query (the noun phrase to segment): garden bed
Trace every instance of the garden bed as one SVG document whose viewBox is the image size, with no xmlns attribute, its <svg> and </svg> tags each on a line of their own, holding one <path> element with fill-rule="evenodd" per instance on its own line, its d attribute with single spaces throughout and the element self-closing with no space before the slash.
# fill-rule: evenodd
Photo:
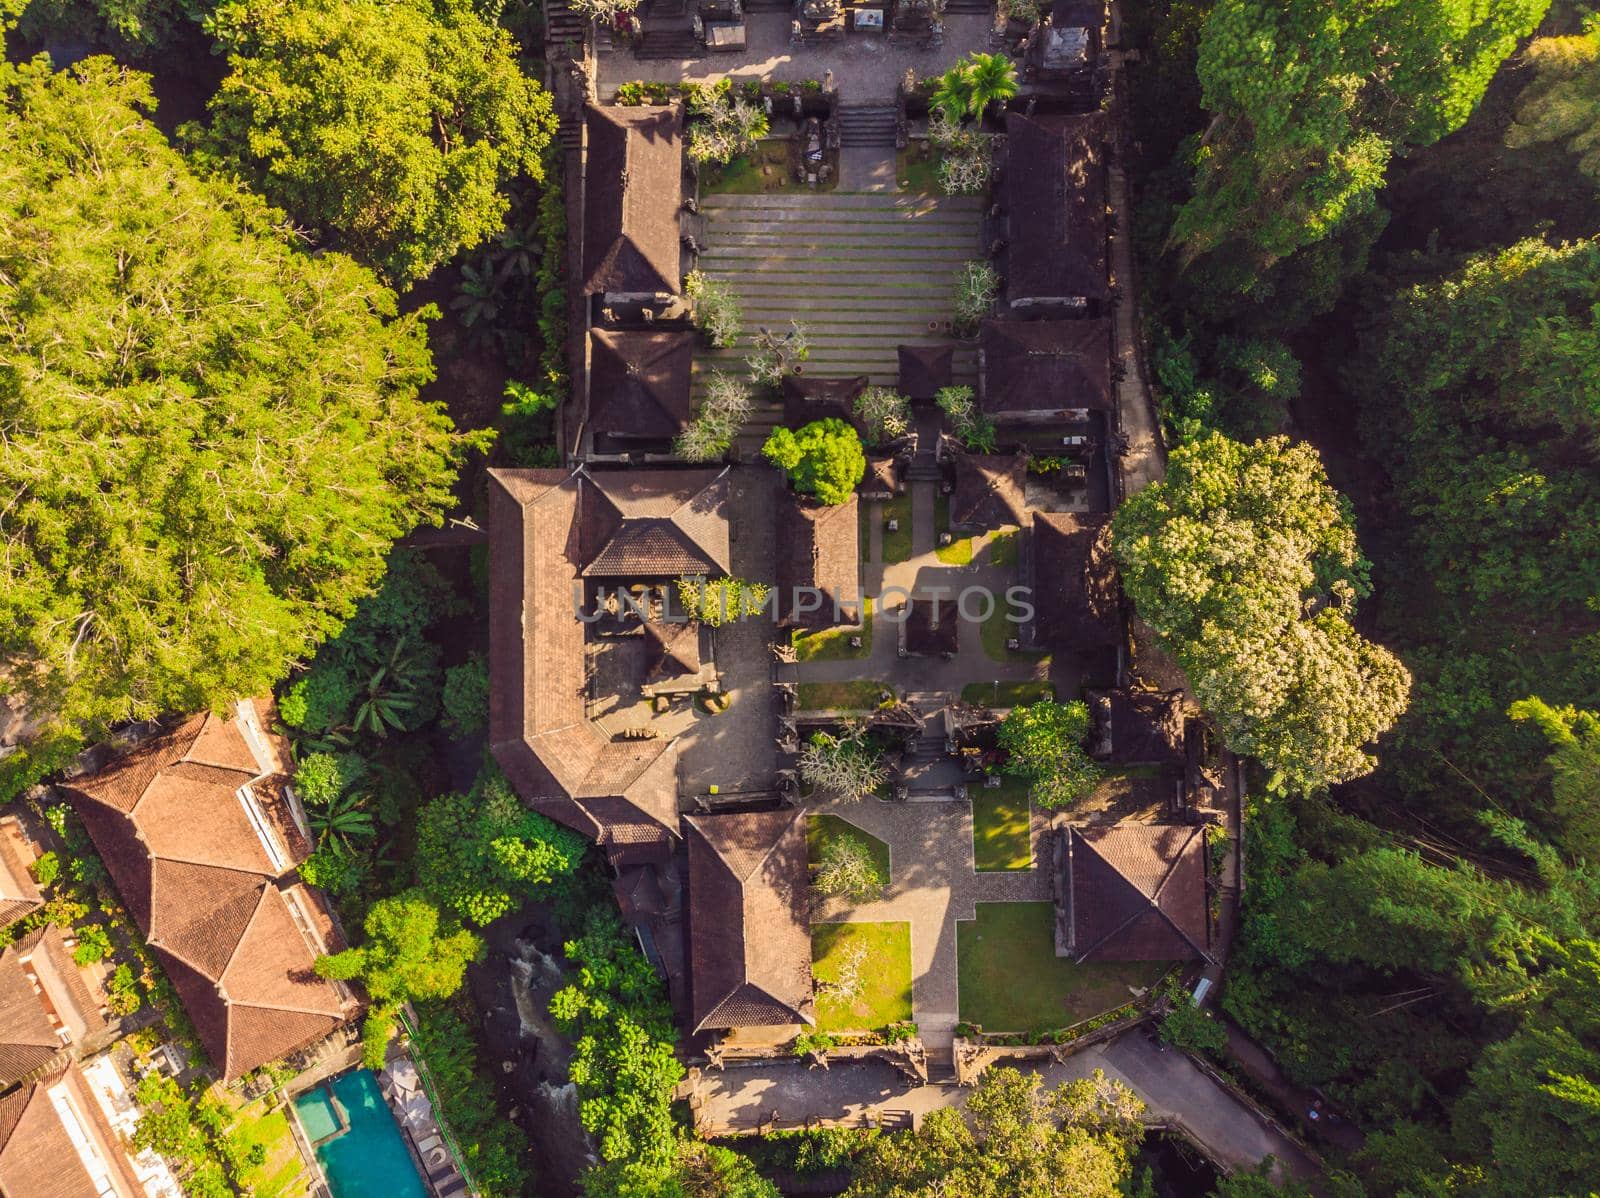
<svg viewBox="0 0 1600 1198">
<path fill-rule="evenodd" d="M 823 847 L 833 837 L 844 835 L 851 836 L 866 844 L 879 875 L 887 882 L 890 877 L 890 852 L 887 844 L 838 816 L 824 813 L 809 816 L 807 834 L 809 864 L 814 868 L 820 863 Z"/>
<path fill-rule="evenodd" d="M 871 680 L 857 680 L 840 682 L 802 682 L 798 684 L 797 699 L 799 708 L 807 710 L 874 710 L 880 706 L 882 693 L 894 691 L 888 684 Z"/>
<path fill-rule="evenodd" d="M 843 627 L 806 633 L 796 630 L 792 636 L 792 643 L 799 661 L 851 660 L 869 657 L 872 649 L 872 620 L 873 600 L 867 597 L 863 604 L 863 621 L 860 627 Z M 852 647 L 850 642 L 853 637 L 859 637 L 862 643 L 860 648 Z"/>
<path fill-rule="evenodd" d="M 973 791 L 973 834 L 975 870 L 980 871 L 1026 870 L 1032 867 L 1031 828 L 1031 808 L 1027 783 L 1020 779 L 1007 778 L 1000 788 L 991 790 L 979 788 Z"/>
<path fill-rule="evenodd" d="M 853 982 L 853 996 L 830 994 L 819 986 L 816 1003 L 817 1031 L 826 1032 L 877 1029 L 912 1019 L 912 976 L 909 922 L 878 923 L 825 923 L 812 926 L 812 972 L 819 982 L 837 983 L 843 980 Z"/>
<path fill-rule="evenodd" d="M 881 561 L 885 564 L 902 563 L 909 560 L 912 554 L 912 509 L 910 495 L 905 495 L 879 503 L 882 534 L 881 545 Z M 899 528 L 891 532 L 888 526 L 889 519 L 894 519 L 898 522 Z"/>
</svg>

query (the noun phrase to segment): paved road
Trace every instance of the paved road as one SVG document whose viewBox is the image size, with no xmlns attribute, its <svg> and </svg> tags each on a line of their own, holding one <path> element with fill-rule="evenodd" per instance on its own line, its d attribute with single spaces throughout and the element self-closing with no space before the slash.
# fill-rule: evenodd
<svg viewBox="0 0 1600 1198">
<path fill-rule="evenodd" d="M 696 1093 L 696 1121 L 705 1134 L 741 1134 L 772 1126 L 793 1127 L 805 1124 L 852 1126 L 920 1120 L 934 1109 L 962 1105 L 971 1091 L 952 1085 L 910 1085 L 898 1071 L 879 1063 L 837 1064 L 827 1071 L 812 1070 L 799 1063 L 783 1061 L 749 1068 L 737 1067 L 702 1074 Z M 1277 1163 L 1276 1175 L 1313 1179 L 1322 1176 L 1316 1162 L 1292 1140 L 1262 1120 L 1177 1051 L 1159 1051 L 1139 1032 L 1133 1032 L 1038 1070 L 1048 1086 L 1090 1076 L 1098 1069 L 1130 1086 L 1146 1103 L 1150 1122 L 1180 1126 L 1216 1161 L 1229 1170 L 1250 1169 L 1271 1155 Z"/>
</svg>

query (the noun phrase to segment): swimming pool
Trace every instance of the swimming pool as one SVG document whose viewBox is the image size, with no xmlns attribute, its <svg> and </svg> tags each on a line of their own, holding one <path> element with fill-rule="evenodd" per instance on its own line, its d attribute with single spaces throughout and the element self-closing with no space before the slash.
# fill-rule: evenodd
<svg viewBox="0 0 1600 1198">
<path fill-rule="evenodd" d="M 327 1177 L 335 1198 L 427 1198 L 427 1193 L 404 1142 L 402 1134 L 380 1092 L 375 1074 L 363 1068 L 346 1074 L 295 1099 L 295 1110 Z"/>
</svg>

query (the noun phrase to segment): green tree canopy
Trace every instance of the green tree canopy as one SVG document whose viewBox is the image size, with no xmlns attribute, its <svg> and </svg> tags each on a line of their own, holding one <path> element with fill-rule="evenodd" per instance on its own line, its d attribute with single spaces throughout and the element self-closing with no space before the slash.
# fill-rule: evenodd
<svg viewBox="0 0 1600 1198">
<path fill-rule="evenodd" d="M 1555 839 L 1573 858 L 1600 862 L 1600 714 L 1568 707 L 1556 708 L 1535 697 L 1513 704 L 1508 712 L 1514 720 L 1531 720 L 1542 730 L 1553 749 L 1545 761 L 1551 772 L 1552 804 L 1550 814 L 1556 826 Z"/>
<path fill-rule="evenodd" d="M 1102 773 L 1083 748 L 1091 725 L 1086 703 L 1077 700 L 1063 704 L 1046 699 L 1011 708 L 999 726 L 998 745 L 1008 754 L 1003 770 L 1030 780 L 1033 800 L 1045 807 L 1064 807 L 1088 795 L 1099 782 Z"/>
<path fill-rule="evenodd" d="M 1405 708 L 1410 675 L 1392 654 L 1359 636 L 1352 624 L 1356 599 L 1367 587 L 1348 504 L 1330 487 L 1315 449 L 1276 437 L 1246 446 L 1213 433 L 1173 451 L 1167 478 L 1126 501 L 1114 520 L 1114 548 L 1128 595 L 1188 676 L 1196 695 L 1235 750 L 1258 757 L 1290 789 L 1311 790 L 1368 773 L 1376 762 L 1363 748 L 1391 726 Z"/>
<path fill-rule="evenodd" d="M 1505 133 L 1506 145 L 1515 149 L 1556 141 L 1579 156 L 1579 170 L 1600 184 L 1600 26 L 1593 25 L 1581 36 L 1536 38 L 1524 53 L 1534 77 L 1519 98 L 1515 120 Z"/>
<path fill-rule="evenodd" d="M 228 0 L 207 23 L 228 58 L 230 71 L 210 104 L 214 121 L 204 144 L 298 220 L 333 234 L 337 243 L 404 285 L 500 230 L 510 204 L 501 188 L 518 173 L 541 179 L 540 154 L 554 132 L 550 96 L 518 66 L 516 43 L 470 0 Z"/>
<path fill-rule="evenodd" d="M 912 1195 L 959 1194 L 966 1198 L 1015 1198 L 1020 1195 L 1052 1195 L 1056 1198 L 1121 1198 L 1130 1179 L 1132 1157 L 1143 1135 L 1142 1104 L 1122 1083 L 1107 1080 L 1102 1072 L 1046 1092 L 1039 1077 L 1004 1066 L 987 1069 L 963 1111 L 947 1108 L 929 1114 L 918 1131 L 879 1136 L 870 1142 L 845 1198 L 908 1198 Z"/>
<path fill-rule="evenodd" d="M 1212 121 L 1195 154 L 1195 191 L 1170 232 L 1189 262 L 1206 253 L 1233 264 L 1231 288 L 1249 292 L 1273 263 L 1330 235 L 1347 221 L 1373 209 L 1391 157 L 1404 147 L 1427 145 L 1466 122 L 1499 65 L 1543 17 L 1550 0 L 1430 0 L 1426 5 L 1382 0 L 1218 0 L 1203 28 L 1197 69 Z"/>
<path fill-rule="evenodd" d="M 219 705 L 241 694 L 262 693 L 345 619 L 382 573 L 390 542 L 451 506 L 454 466 L 465 447 L 440 407 L 418 401 L 418 388 L 432 377 L 423 312 L 397 318 L 394 296 L 342 254 L 308 257 L 271 210 L 227 181 L 198 178 L 142 114 L 154 104 L 146 78 L 95 57 L 57 74 L 44 61 L 0 66 L 0 418 L 7 442 L 0 463 L 7 551 L 0 580 L 0 672 L 52 733 L 97 732 L 112 721 Z"/>
<path fill-rule="evenodd" d="M 416 867 L 420 885 L 463 919 L 482 925 L 510 911 L 519 899 L 538 892 L 539 888 L 573 872 L 581 860 L 587 844 L 581 835 L 523 807 L 499 769 L 488 768 L 479 776 L 470 794 L 446 794 L 428 801 L 418 813 Z"/>
<path fill-rule="evenodd" d="M 829 505 L 846 503 L 864 475 L 866 464 L 861 441 L 855 429 L 841 419 L 830 417 L 807 424 L 797 431 L 782 427 L 775 428 L 763 446 L 763 456 L 786 472 L 796 489 Z"/>
</svg>

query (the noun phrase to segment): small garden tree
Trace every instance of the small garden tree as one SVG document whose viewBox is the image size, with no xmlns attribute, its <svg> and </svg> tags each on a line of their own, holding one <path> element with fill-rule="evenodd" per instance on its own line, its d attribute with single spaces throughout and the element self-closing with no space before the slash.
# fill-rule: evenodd
<svg viewBox="0 0 1600 1198">
<path fill-rule="evenodd" d="M 934 402 L 950 420 L 953 433 L 968 450 L 978 453 L 994 453 L 997 445 L 997 436 L 994 424 L 978 409 L 972 387 L 967 386 L 952 386 L 939 389 Z"/>
<path fill-rule="evenodd" d="M 767 585 L 728 577 L 709 579 L 702 576 L 682 576 L 677 581 L 677 590 L 682 608 L 689 618 L 714 627 L 759 614 L 771 590 Z"/>
<path fill-rule="evenodd" d="M 598 21 L 608 25 L 616 23 L 617 18 L 635 12 L 639 6 L 640 0 L 569 0 L 569 7 L 580 16 L 592 21 Z"/>
<path fill-rule="evenodd" d="M 929 127 L 929 137 L 940 155 L 936 173 L 941 189 L 949 195 L 978 194 L 988 185 L 995 169 L 990 138 L 973 127 L 959 126 L 936 114 Z"/>
<path fill-rule="evenodd" d="M 882 763 L 881 755 L 860 725 L 851 725 L 837 735 L 819 731 L 814 734 L 800 752 L 797 765 L 801 778 L 807 783 L 840 799 L 852 801 L 870 795 L 888 780 L 888 771 Z"/>
<path fill-rule="evenodd" d="M 967 333 L 976 330 L 981 320 L 990 315 L 999 291 L 999 275 L 995 268 L 986 261 L 975 260 L 964 263 L 955 273 L 952 301 L 955 324 Z"/>
<path fill-rule="evenodd" d="M 796 432 L 783 427 L 775 429 L 764 445 L 762 453 L 771 462 L 786 471 L 796 489 L 830 506 L 847 502 L 865 474 L 866 463 L 860 437 L 850 425 L 836 417 L 810 422 Z"/>
<path fill-rule="evenodd" d="M 717 348 L 732 348 L 736 342 L 742 327 L 742 315 L 739 302 L 731 287 L 723 281 L 712 279 L 699 271 L 691 271 L 684 279 L 684 295 L 694 303 L 692 319 L 695 327 L 706 334 L 712 345 Z"/>
<path fill-rule="evenodd" d="M 880 896 L 887 881 L 878 866 L 867 843 L 862 837 L 847 833 L 829 836 L 823 845 L 817 870 L 813 878 L 813 887 L 821 895 L 846 897 L 857 902 L 868 901 Z"/>
<path fill-rule="evenodd" d="M 809 355 L 808 331 L 806 325 L 792 320 L 790 332 L 780 335 L 762 327 L 754 339 L 754 350 L 745 360 L 751 376 L 759 385 L 776 386 L 797 362 L 803 362 Z"/>
<path fill-rule="evenodd" d="M 1089 758 L 1082 745 L 1089 731 L 1089 711 L 1081 700 L 1063 704 L 1041 699 L 1032 704 L 1012 708 L 999 727 L 998 740 L 1007 757 L 1004 772 L 1030 780 L 1033 801 L 1044 807 L 1064 807 L 1080 799 L 1092 791 L 1102 775 L 1098 766 Z"/>
<path fill-rule="evenodd" d="M 853 412 L 866 428 L 868 441 L 878 444 L 897 439 L 910 433 L 912 422 L 911 402 L 909 398 L 888 388 L 868 386 L 855 401 Z"/>
<path fill-rule="evenodd" d="M 363 1028 L 363 1062 L 374 1070 L 383 1065 L 387 1042 L 399 1007 L 409 1001 L 452 996 L 461 986 L 466 966 L 480 955 L 483 945 L 477 936 L 441 913 L 434 901 L 418 888 L 374 903 L 364 921 L 366 944 L 316 959 L 315 972 L 323 978 L 362 981 L 373 1001 Z"/>
<path fill-rule="evenodd" d="M 1008 100 L 1016 96 L 1018 89 L 1015 65 L 1004 55 L 973 51 L 968 58 L 953 65 L 940 78 L 929 104 L 951 124 L 982 115 L 991 103 Z"/>
<path fill-rule="evenodd" d="M 757 142 L 769 133 L 769 120 L 763 108 L 732 95 L 731 80 L 725 79 L 714 85 L 696 87 L 690 95 L 687 106 L 690 118 L 687 151 L 690 161 L 700 165 L 721 165 L 755 149 Z"/>
<path fill-rule="evenodd" d="M 674 441 L 673 449 L 676 455 L 692 462 L 706 462 L 718 460 L 725 456 L 751 412 L 753 398 L 750 385 L 742 378 L 719 371 L 711 371 L 694 419 Z"/>
</svg>

